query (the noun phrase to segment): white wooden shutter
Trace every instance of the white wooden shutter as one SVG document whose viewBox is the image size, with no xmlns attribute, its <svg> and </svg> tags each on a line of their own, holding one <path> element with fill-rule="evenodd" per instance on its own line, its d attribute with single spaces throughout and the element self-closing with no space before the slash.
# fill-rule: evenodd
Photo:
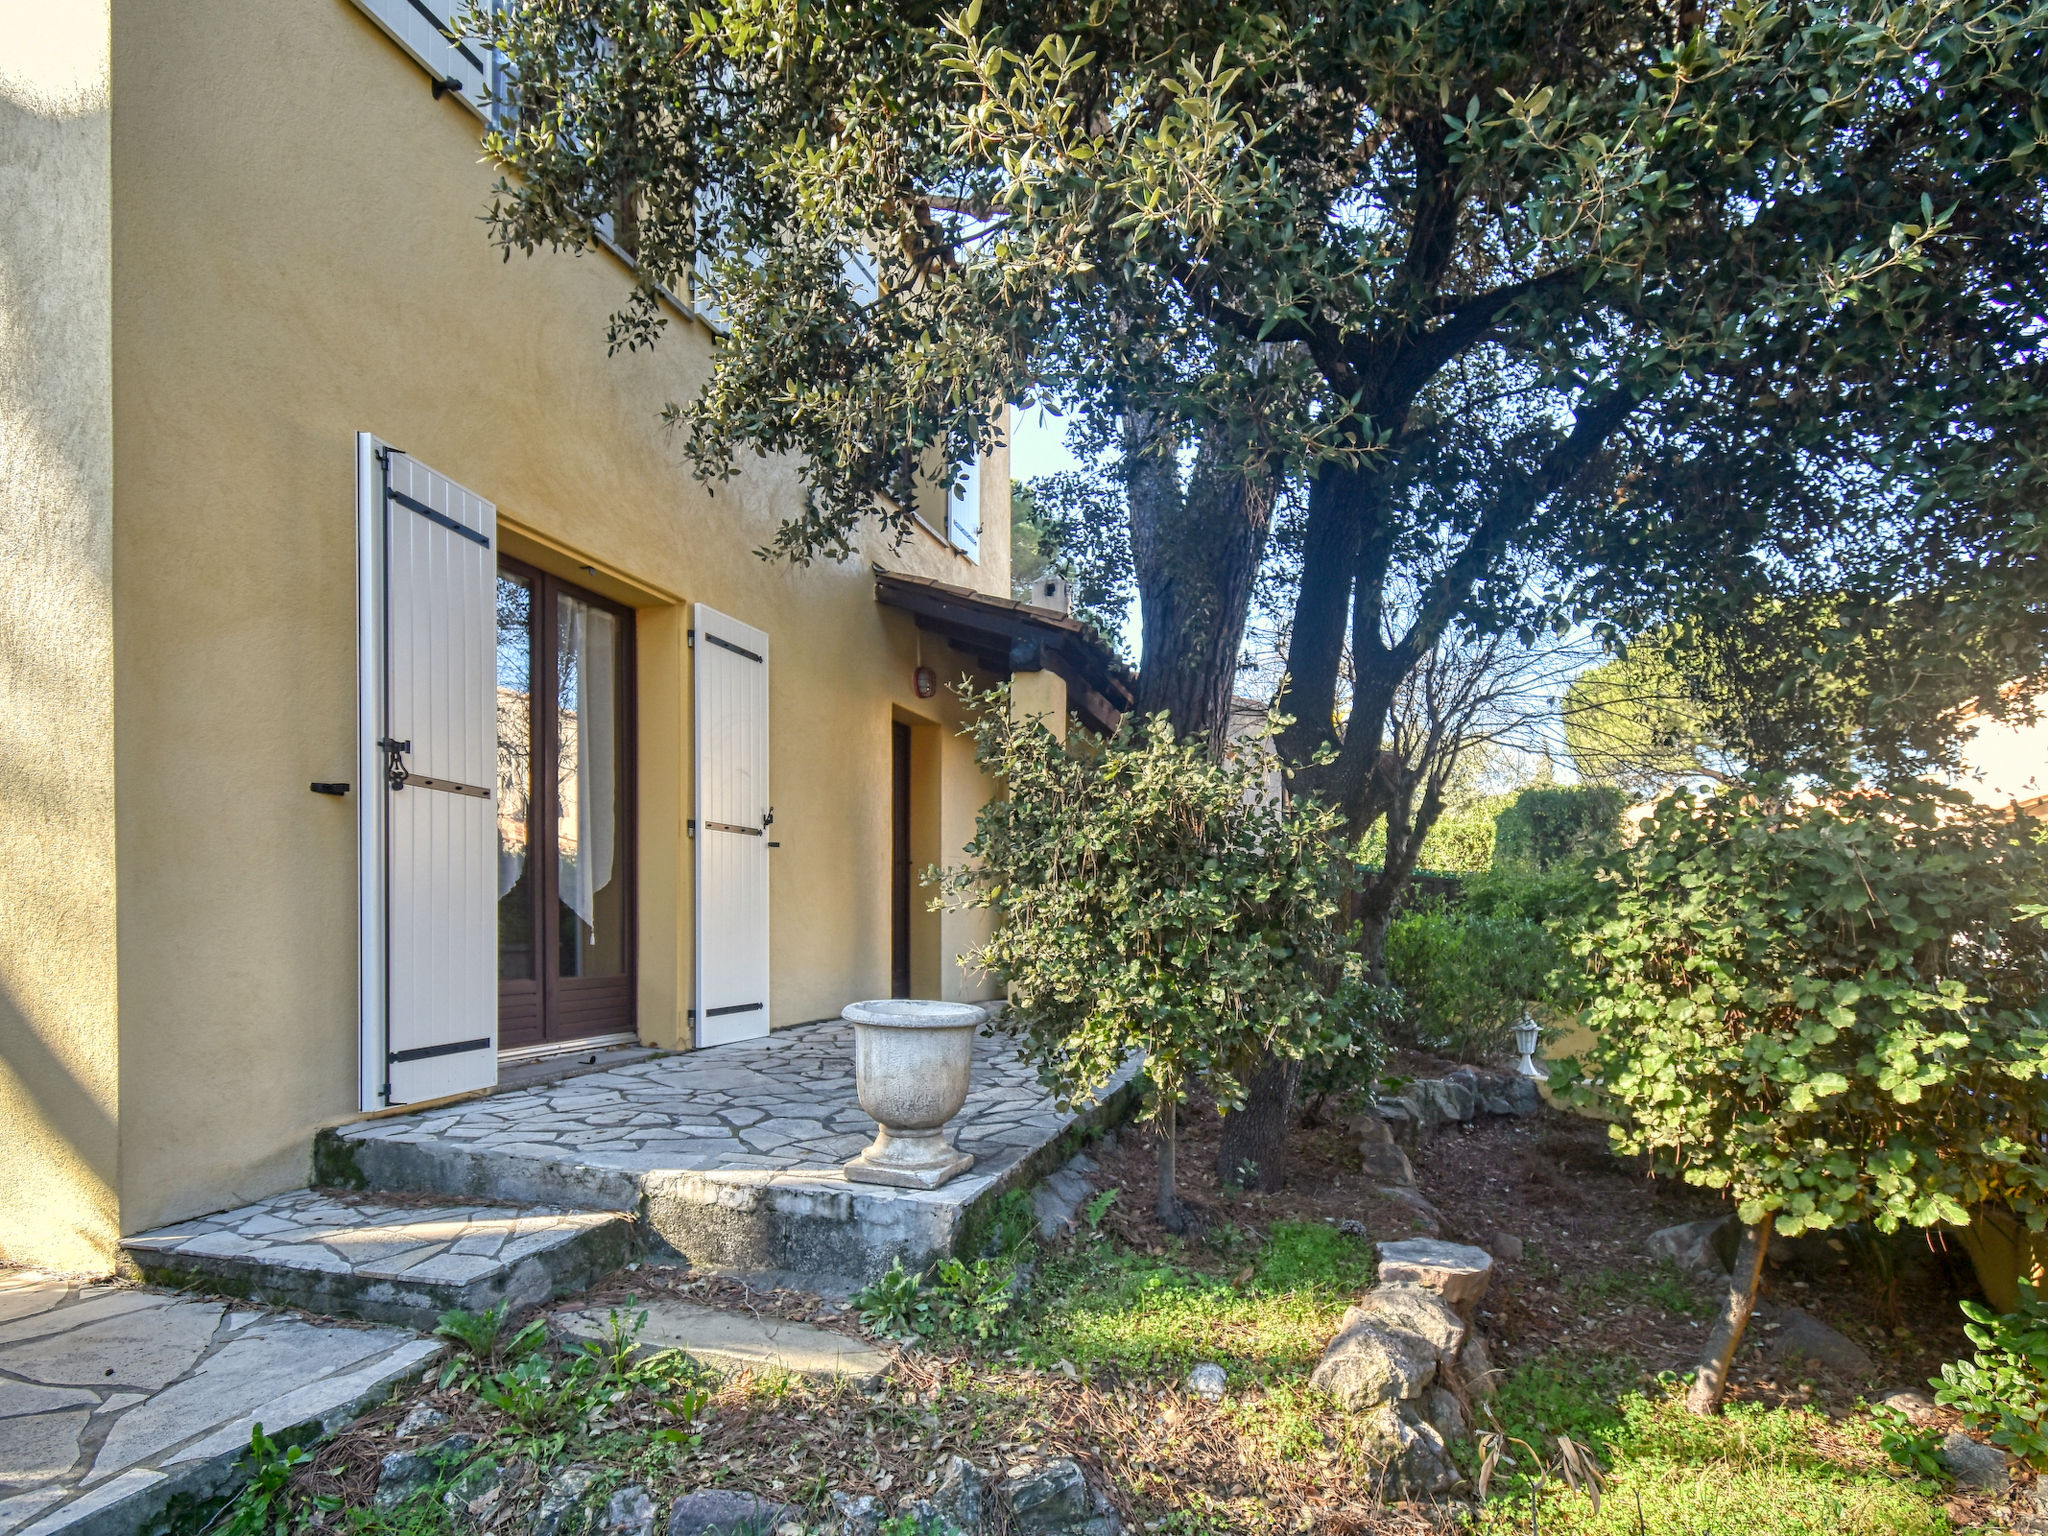
<svg viewBox="0 0 2048 1536">
<path fill-rule="evenodd" d="M 981 529 L 981 466 L 978 458 L 964 470 L 949 495 L 947 523 L 948 539 L 955 547 L 978 564 Z"/>
<path fill-rule="evenodd" d="M 769 844 L 770 839 L 768 635 L 699 603 L 694 610 L 694 746 L 696 892 L 695 1043 L 701 1047 L 769 1034 Z"/>
<path fill-rule="evenodd" d="M 438 82 L 482 116 L 488 117 L 490 100 L 499 87 L 500 63 L 495 53 L 475 38 L 459 35 L 450 18 L 462 9 L 460 0 L 355 0 L 356 5 Z"/>
<path fill-rule="evenodd" d="M 491 503 L 366 434 L 359 434 L 359 824 L 361 843 L 363 1106 L 368 1109 L 435 1098 L 494 1084 L 497 1071 L 495 510 Z"/>
</svg>

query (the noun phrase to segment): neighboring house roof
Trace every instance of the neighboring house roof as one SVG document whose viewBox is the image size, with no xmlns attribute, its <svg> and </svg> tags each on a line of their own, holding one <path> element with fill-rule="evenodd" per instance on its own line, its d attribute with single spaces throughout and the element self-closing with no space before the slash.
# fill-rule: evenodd
<svg viewBox="0 0 2048 1536">
<path fill-rule="evenodd" d="M 2048 810 L 2048 717 L 2029 723 L 2003 721 L 1981 714 L 1975 731 L 1962 750 L 1962 770 L 1957 783 L 1980 803 L 2002 807 L 2014 804 L 2025 813 L 2039 815 Z M 2035 701 L 2037 709 L 2048 705 L 2048 699 Z"/>
<path fill-rule="evenodd" d="M 1137 678 L 1093 628 L 1079 620 L 1015 600 L 989 596 L 937 580 L 876 569 L 876 601 L 912 613 L 920 629 L 940 635 L 991 673 L 1003 676 L 1022 671 L 1051 670 L 1067 681 L 1070 708 L 1086 726 L 1104 734 L 1112 734 L 1136 700 Z"/>
</svg>

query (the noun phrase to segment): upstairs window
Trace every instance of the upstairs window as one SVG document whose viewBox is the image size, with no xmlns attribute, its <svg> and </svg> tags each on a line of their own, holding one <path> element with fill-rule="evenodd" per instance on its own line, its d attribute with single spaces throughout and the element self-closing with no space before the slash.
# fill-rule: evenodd
<svg viewBox="0 0 2048 1536">
<path fill-rule="evenodd" d="M 436 95 L 452 94 L 488 122 L 493 97 L 504 94 L 500 89 L 502 67 L 499 55 L 478 40 L 458 34 L 450 19 L 460 8 L 460 0 L 354 0 L 355 4 L 428 73 Z"/>
</svg>

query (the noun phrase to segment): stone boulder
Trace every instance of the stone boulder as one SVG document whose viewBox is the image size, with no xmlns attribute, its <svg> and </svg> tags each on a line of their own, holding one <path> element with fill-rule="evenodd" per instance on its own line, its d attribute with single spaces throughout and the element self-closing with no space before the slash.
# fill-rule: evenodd
<svg viewBox="0 0 2048 1536">
<path fill-rule="evenodd" d="M 1469 1317 L 1488 1289 L 1495 1260 L 1482 1248 L 1427 1238 L 1418 1238 L 1380 1244 L 1378 1276 L 1382 1283 L 1414 1285 L 1435 1292 L 1462 1316 Z"/>
<path fill-rule="evenodd" d="M 1886 1394 L 1878 1399 L 1878 1406 L 1894 1410 L 1902 1414 L 1913 1424 L 1925 1428 L 1940 1419 L 1941 1410 L 1929 1395 L 1916 1389 L 1899 1389 Z"/>
<path fill-rule="evenodd" d="M 1679 1224 L 1653 1232 L 1644 1243 L 1649 1256 L 1665 1259 L 1690 1273 L 1705 1277 L 1725 1276 L 1732 1268 L 1740 1238 L 1740 1225 L 1732 1215 Z"/>
<path fill-rule="evenodd" d="M 1472 1403 L 1491 1392 L 1491 1368 L 1475 1329 L 1435 1291 L 1422 1285 L 1382 1281 L 1345 1313 L 1338 1332 L 1312 1376 L 1312 1383 L 1361 1416 L 1385 1466 L 1384 1478 L 1393 1490 L 1428 1497 L 1448 1490 L 1460 1480 L 1449 1446 L 1469 1435 Z"/>
<path fill-rule="evenodd" d="M 677 1498 L 667 1524 L 667 1536 L 771 1536 L 784 1523 L 803 1520 L 803 1512 L 795 1506 L 780 1503 L 753 1493 L 722 1489 L 700 1489 Z"/>
<path fill-rule="evenodd" d="M 1434 1237 L 1441 1233 L 1442 1221 L 1441 1213 L 1419 1190 L 1411 1186 L 1384 1185 L 1377 1187 L 1376 1193 L 1383 1198 L 1400 1205 L 1407 1210 L 1410 1228 L 1426 1237 Z"/>
<path fill-rule="evenodd" d="M 1482 1113 L 1510 1117 L 1529 1117 L 1541 1112 L 1543 1102 L 1537 1082 L 1514 1071 L 1488 1071 L 1477 1074 L 1476 1088 L 1479 1095 L 1479 1108 Z"/>
<path fill-rule="evenodd" d="M 1010 1529 L 1024 1536 L 1118 1536 L 1121 1526 L 1107 1500 L 1091 1490 L 1082 1467 L 1071 1458 L 1062 1457 L 1037 1466 L 1012 1469 L 1004 1489 L 1010 1509 Z"/>
<path fill-rule="evenodd" d="M 531 1536 L 578 1536 L 587 1523 L 590 1491 L 598 1476 L 598 1469 L 586 1466 L 571 1466 L 554 1473 L 544 1485 L 540 1502 L 530 1528 Z"/>
<path fill-rule="evenodd" d="M 1836 1371 L 1857 1375 L 1867 1374 L 1875 1368 L 1874 1360 L 1862 1347 L 1835 1329 L 1799 1308 L 1788 1308 L 1778 1314 L 1775 1328 L 1768 1331 L 1763 1348 L 1780 1359 L 1802 1358 Z"/>
<path fill-rule="evenodd" d="M 984 1520 L 986 1480 L 979 1468 L 958 1454 L 948 1457 L 939 1470 L 933 1491 L 924 1495 L 909 1495 L 899 1501 L 897 1514 L 910 1516 L 922 1531 L 936 1531 L 945 1536 L 970 1536 L 980 1530 Z"/>
<path fill-rule="evenodd" d="M 606 1503 L 595 1528 L 597 1536 L 654 1536 L 659 1521 L 656 1503 L 646 1488 L 638 1484 L 630 1484 L 615 1491 Z M 768 1536 L 774 1527 L 768 1527 L 761 1536 Z M 674 1517 L 672 1512 L 670 1530 L 674 1532 Z"/>
<path fill-rule="evenodd" d="M 1362 1172 L 1374 1185 L 1407 1188 L 1415 1187 L 1416 1181 L 1412 1165 L 1404 1150 L 1390 1142 L 1384 1143 L 1363 1143 L 1360 1148 Z"/>
<path fill-rule="evenodd" d="M 2000 1448 L 1978 1442 L 1960 1430 L 1951 1430 L 1942 1443 L 1941 1454 L 1960 1486 L 2002 1496 L 2011 1488 L 2011 1475 L 2008 1454 Z"/>
</svg>

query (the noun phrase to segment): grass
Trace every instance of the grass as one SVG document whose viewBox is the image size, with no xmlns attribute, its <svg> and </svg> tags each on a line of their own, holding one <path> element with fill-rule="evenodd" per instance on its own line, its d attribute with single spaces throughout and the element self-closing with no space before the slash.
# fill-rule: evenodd
<svg viewBox="0 0 2048 1536">
<path fill-rule="evenodd" d="M 1310 1526 L 1359 1533 L 1397 1528 L 1377 1494 L 1370 1425 L 1306 1384 L 1346 1305 L 1375 1278 L 1372 1245 L 1322 1222 L 1276 1222 L 1267 1232 L 1229 1227 L 1158 1253 L 1093 1235 L 1041 1256 L 1032 1292 L 988 1339 L 950 1329 L 903 1359 L 876 1393 L 767 1373 L 706 1381 L 677 1356 L 634 1357 L 624 1333 L 603 1350 L 517 1352 L 494 1325 L 468 1342 L 437 1402 L 511 1475 L 503 1505 L 522 1526 L 549 1468 L 575 1462 L 600 1468 L 602 1488 L 643 1482 L 659 1504 L 700 1485 L 744 1488 L 796 1503 L 827 1523 L 831 1489 L 898 1499 L 953 1450 L 991 1468 L 1068 1453 L 1093 1460 L 1149 1533 L 1284 1535 Z M 1670 1381 L 1647 1385 L 1635 1360 L 1579 1348 L 1521 1361 L 1506 1377 L 1491 1409 L 1517 1463 L 1496 1473 L 1492 1502 L 1460 1519 L 1471 1536 L 1898 1536 L 1955 1536 L 1937 1489 L 1902 1476 L 1884 1456 L 1875 1424 L 1802 1409 L 1739 1404 L 1715 1420 L 1691 1416 Z M 468 1526 L 433 1489 L 391 1512 L 368 1507 L 367 1494 L 400 1403 L 295 1478 L 301 1518 L 317 1506 L 337 1536 L 452 1536 Z M 1535 1471 L 1563 1435 L 1592 1448 L 1609 1471 L 1601 1504 Z M 1604 1270 L 1572 1289 L 1581 1300 L 1657 1299 L 1668 1275 Z M 1204 1359 L 1224 1365 L 1231 1393 L 1211 1404 L 1185 1390 L 1186 1369 Z"/>
<path fill-rule="evenodd" d="M 1352 1297 L 1372 1282 L 1374 1262 L 1371 1244 L 1321 1223 L 1279 1222 L 1233 1277 L 1187 1263 L 1188 1255 L 1155 1257 L 1099 1241 L 1047 1261 L 1040 1271 L 1035 1314 L 1023 1325 L 1020 1346 L 1026 1357 L 1048 1366 L 1062 1359 L 1082 1368 L 1114 1367 L 1129 1371 L 1181 1371 L 1206 1360 L 1222 1365 L 1233 1378 L 1272 1381 L 1312 1370 Z M 1248 1245 L 1241 1234 L 1225 1232 L 1211 1247 L 1227 1257 Z"/>
<path fill-rule="evenodd" d="M 1493 1410 L 1507 1434 L 1549 1452 L 1560 1432 L 1593 1445 L 1611 1471 L 1601 1505 L 1552 1481 L 1536 1491 L 1542 1530 L 1562 1536 L 1747 1536 L 1945 1536 L 1954 1529 L 1938 1497 L 1928 1487 L 1896 1476 L 1879 1446 L 1877 1431 L 1868 1421 L 1837 1422 L 1812 1409 L 1735 1404 L 1715 1418 L 1696 1417 L 1685 1408 L 1676 1382 L 1641 1391 L 1623 1391 L 1619 1383 L 1631 1373 L 1626 1362 L 1575 1350 L 1523 1363 L 1503 1383 Z M 1527 1451 L 1519 1445 L 1510 1451 L 1522 1464 L 1482 1513 L 1473 1530 L 1501 1536 L 1530 1530 L 1532 1494 Z"/>
</svg>

